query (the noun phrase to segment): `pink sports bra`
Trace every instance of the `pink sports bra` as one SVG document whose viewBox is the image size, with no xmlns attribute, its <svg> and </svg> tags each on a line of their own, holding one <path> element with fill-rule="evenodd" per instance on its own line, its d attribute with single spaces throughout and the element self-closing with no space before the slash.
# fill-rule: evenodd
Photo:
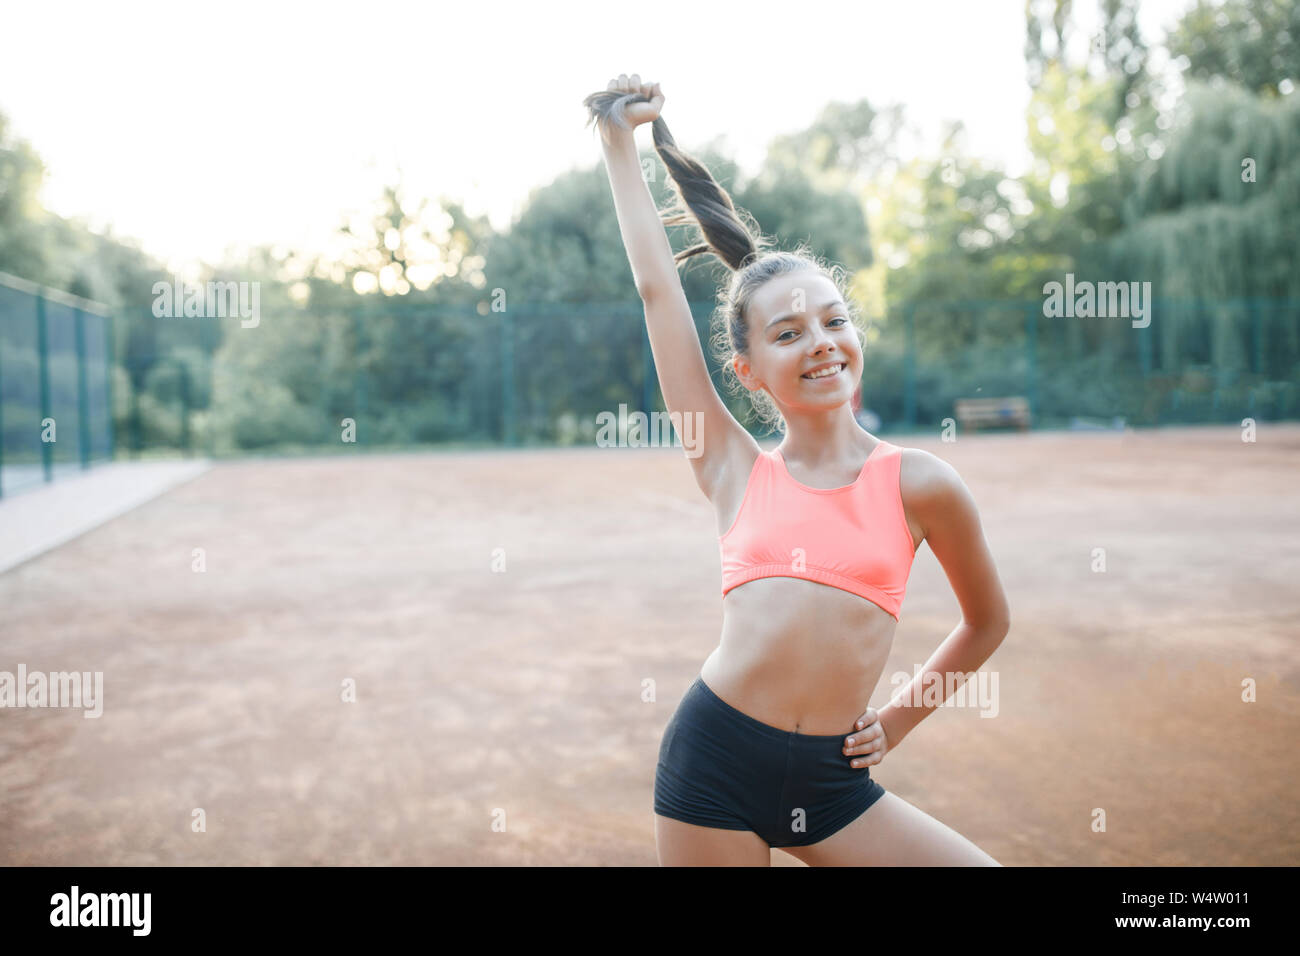
<svg viewBox="0 0 1300 956">
<path fill-rule="evenodd" d="M 902 503 L 899 481 L 902 448 L 881 440 L 873 450 L 854 484 L 831 489 L 817 489 L 801 484 L 790 475 L 779 449 L 760 453 L 753 465 L 739 512 L 731 526 L 719 539 L 722 564 L 722 594 L 750 580 L 767 577 L 793 577 L 821 583 L 865 597 L 898 619 L 915 550 Z"/>
</svg>

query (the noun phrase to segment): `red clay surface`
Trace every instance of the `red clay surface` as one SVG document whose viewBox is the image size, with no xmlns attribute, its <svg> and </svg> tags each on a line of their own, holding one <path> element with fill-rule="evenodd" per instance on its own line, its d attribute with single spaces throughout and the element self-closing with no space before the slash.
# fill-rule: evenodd
<svg viewBox="0 0 1300 956">
<path fill-rule="evenodd" d="M 655 865 L 651 788 L 662 729 L 721 632 L 720 577 L 714 518 L 680 449 L 581 449 L 224 462 L 202 477 L 0 578 L 0 671 L 103 671 L 104 716 L 93 720 L 72 709 L 0 709 L 0 863 L 8 865 L 302 864 Z M 872 772 L 888 788 L 943 821 L 1008 865 L 1294 865 L 1300 862 L 1297 732 L 1300 728 L 1300 426 L 1261 426 L 1252 445 L 1232 427 L 1095 435 L 976 435 L 948 444 L 926 437 L 889 437 L 950 460 L 973 491 L 1012 606 L 1013 630 L 986 667 L 999 673 L 1000 714 L 987 720 L 972 708 L 940 708 Z M 958 621 L 957 603 L 933 554 L 919 550 L 893 652 L 871 704 L 886 702 L 891 673 L 922 663 Z M 1094 547 L 1106 549 L 1106 572 L 1091 571 Z M 191 571 L 193 548 L 205 549 L 206 572 Z M 344 680 L 355 680 L 357 702 L 341 702 Z M 191 830 L 194 809 L 205 811 L 206 833 Z M 1094 809 L 1105 810 L 1106 832 L 1093 832 Z M 645 680 L 655 683 L 657 701 L 641 700 Z M 496 548 L 504 549 L 505 572 L 492 570 Z M 773 865 L 803 865 L 775 851 Z M 1249 677 L 1258 700 L 1241 701 Z"/>
</svg>

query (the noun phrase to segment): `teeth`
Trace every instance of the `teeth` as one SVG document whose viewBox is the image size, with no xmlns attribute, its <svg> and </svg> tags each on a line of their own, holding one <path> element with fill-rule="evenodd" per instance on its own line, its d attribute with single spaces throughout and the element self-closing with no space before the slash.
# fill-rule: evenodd
<svg viewBox="0 0 1300 956">
<path fill-rule="evenodd" d="M 809 374 L 803 377 L 814 379 L 824 377 L 831 375 L 838 374 L 845 366 L 843 362 L 839 365 L 833 366 L 815 373 Z"/>
</svg>

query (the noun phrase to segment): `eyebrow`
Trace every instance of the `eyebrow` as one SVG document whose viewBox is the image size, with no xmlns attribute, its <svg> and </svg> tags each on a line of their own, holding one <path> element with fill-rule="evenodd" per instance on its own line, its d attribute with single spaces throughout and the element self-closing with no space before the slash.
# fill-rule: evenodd
<svg viewBox="0 0 1300 956">
<path fill-rule="evenodd" d="M 764 331 L 766 331 L 776 324 L 794 318 L 798 317 L 801 313 L 788 312 L 779 315 L 770 320 L 765 327 Z M 842 299 L 837 298 L 826 303 L 815 309 L 816 312 L 823 312 L 835 306 L 846 306 Z"/>
</svg>

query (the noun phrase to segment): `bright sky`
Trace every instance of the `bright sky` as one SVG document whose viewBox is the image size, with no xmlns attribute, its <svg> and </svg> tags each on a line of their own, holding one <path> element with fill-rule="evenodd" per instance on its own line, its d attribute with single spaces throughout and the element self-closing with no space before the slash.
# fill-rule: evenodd
<svg viewBox="0 0 1300 956">
<path fill-rule="evenodd" d="M 348 213 L 363 208 L 400 165 L 414 193 L 457 197 L 504 229 L 530 193 L 566 170 L 600 161 L 599 143 L 586 123 L 580 100 L 622 71 L 661 82 L 666 98 L 664 117 L 684 149 L 722 136 L 745 170 L 755 169 L 770 138 L 805 127 L 830 100 L 905 104 L 907 118 L 933 141 L 944 118 L 965 121 L 970 151 L 1020 173 L 1025 161 L 1024 0 L 852 0 L 787 7 L 662 0 L 653 4 L 590 2 L 345 3 L 223 2 L 10 3 L 0 32 L 0 108 L 48 165 L 43 200 L 51 210 L 133 237 L 176 269 L 197 258 L 218 262 L 228 247 L 271 242 L 317 250 Z M 1144 0 L 1141 26 L 1151 42 L 1192 0 Z M 1096 2 L 1078 0 L 1078 23 L 1094 23 Z M 782 8 L 803 14 L 775 19 Z"/>
</svg>

